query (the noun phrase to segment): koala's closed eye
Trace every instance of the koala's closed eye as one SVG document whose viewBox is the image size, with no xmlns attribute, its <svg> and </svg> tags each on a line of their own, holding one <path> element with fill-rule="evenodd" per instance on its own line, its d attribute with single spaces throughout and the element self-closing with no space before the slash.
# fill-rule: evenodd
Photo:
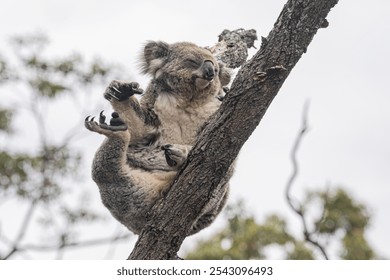
<svg viewBox="0 0 390 280">
<path fill-rule="evenodd" d="M 200 66 L 200 64 L 197 60 L 193 59 L 186 59 L 184 62 L 185 66 L 190 67 L 196 68 Z"/>
</svg>

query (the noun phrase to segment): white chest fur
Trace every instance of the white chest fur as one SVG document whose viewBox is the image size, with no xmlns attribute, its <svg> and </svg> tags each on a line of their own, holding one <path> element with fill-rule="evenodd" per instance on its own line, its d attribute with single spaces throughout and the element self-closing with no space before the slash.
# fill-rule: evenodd
<svg viewBox="0 0 390 280">
<path fill-rule="evenodd" d="M 173 94 L 163 93 L 158 95 L 154 108 L 161 122 L 161 130 L 163 142 L 167 143 L 192 145 L 197 133 L 199 129 L 220 106 L 220 102 L 216 97 L 211 97 L 205 102 L 196 102 L 191 103 L 186 106 L 183 106 L 183 102 L 180 102 Z"/>
</svg>

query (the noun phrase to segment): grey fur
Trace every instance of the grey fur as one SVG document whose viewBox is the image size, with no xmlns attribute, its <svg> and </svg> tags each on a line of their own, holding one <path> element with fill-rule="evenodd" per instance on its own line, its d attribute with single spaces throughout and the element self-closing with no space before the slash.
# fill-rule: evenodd
<svg viewBox="0 0 390 280">
<path fill-rule="evenodd" d="M 120 117 L 120 129 L 87 119 L 85 125 L 89 130 L 104 134 L 107 138 L 95 155 L 92 170 L 93 179 L 99 187 L 103 203 L 117 219 L 135 233 L 139 233 L 147 221 L 146 214 L 156 200 L 164 194 L 172 183 L 177 171 L 184 162 L 194 142 L 199 131 L 220 106 L 221 101 L 217 98 L 230 80 L 230 71 L 217 61 L 208 50 L 186 42 L 171 44 L 160 42 L 149 42 L 145 45 L 141 68 L 143 72 L 152 76 L 152 80 L 139 101 L 134 95 L 143 92 L 136 83 L 127 83 L 113 80 L 104 94 Z M 227 192 L 213 195 L 189 233 L 193 234 L 206 227 L 212 222 L 222 209 L 227 199 Z M 230 174 L 223 180 L 223 184 L 227 184 L 233 169 L 232 167 Z M 123 126 L 128 128 L 123 130 Z"/>
</svg>

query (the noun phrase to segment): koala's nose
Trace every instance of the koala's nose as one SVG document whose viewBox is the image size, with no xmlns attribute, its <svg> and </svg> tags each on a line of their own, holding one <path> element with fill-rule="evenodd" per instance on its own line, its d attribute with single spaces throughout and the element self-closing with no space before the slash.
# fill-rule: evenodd
<svg viewBox="0 0 390 280">
<path fill-rule="evenodd" d="M 215 74 L 214 69 L 214 64 L 210 61 L 205 61 L 203 65 L 203 68 L 204 78 L 210 81 L 214 78 Z"/>
</svg>

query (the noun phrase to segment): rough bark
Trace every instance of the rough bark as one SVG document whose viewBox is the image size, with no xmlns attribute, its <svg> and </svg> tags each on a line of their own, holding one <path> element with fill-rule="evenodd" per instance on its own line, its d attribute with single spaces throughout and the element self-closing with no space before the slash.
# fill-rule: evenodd
<svg viewBox="0 0 390 280">
<path fill-rule="evenodd" d="M 167 196 L 156 203 L 150 213 L 150 221 L 141 233 L 129 259 L 175 259 L 182 243 L 191 226 L 210 197 L 224 193 L 224 177 L 245 142 L 260 122 L 269 106 L 291 71 L 302 55 L 307 49 L 318 29 L 328 26 L 326 17 L 331 9 L 337 4 L 338 0 L 289 0 L 284 7 L 272 30 L 266 38 L 262 38 L 262 46 L 252 59 L 244 64 L 234 80 L 229 93 L 223 102 L 220 109 L 203 131 L 189 155 L 187 162 L 178 175 Z"/>
</svg>

